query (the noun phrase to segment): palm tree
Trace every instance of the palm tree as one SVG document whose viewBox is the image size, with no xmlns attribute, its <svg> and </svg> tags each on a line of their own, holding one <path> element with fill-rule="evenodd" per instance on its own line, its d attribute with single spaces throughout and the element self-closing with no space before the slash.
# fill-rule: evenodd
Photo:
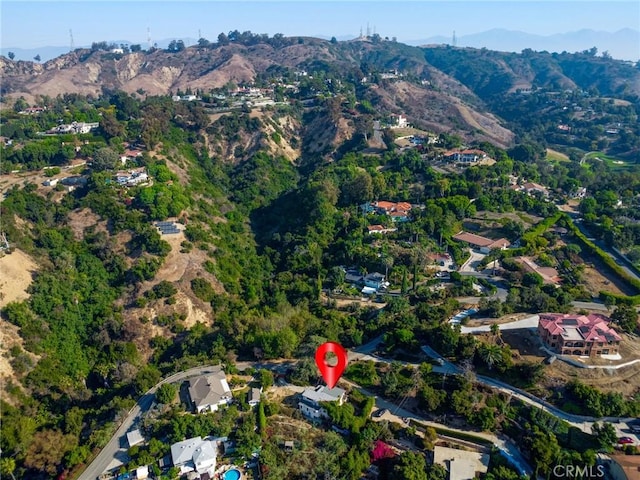
<svg viewBox="0 0 640 480">
<path fill-rule="evenodd" d="M 493 366 L 498 364 L 502 362 L 502 349 L 497 345 L 494 344 L 490 345 L 484 345 L 479 348 L 478 352 L 481 358 L 491 371 Z"/>
<path fill-rule="evenodd" d="M 494 341 L 499 338 L 500 338 L 500 329 L 499 325 L 494 323 L 490 326 L 490 330 L 492 334 L 494 337 Z"/>
</svg>

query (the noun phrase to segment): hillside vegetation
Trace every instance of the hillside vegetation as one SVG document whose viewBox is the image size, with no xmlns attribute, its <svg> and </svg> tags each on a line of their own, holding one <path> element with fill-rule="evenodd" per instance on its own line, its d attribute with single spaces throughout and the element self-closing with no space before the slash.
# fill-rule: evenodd
<svg viewBox="0 0 640 480">
<path fill-rule="evenodd" d="M 391 42 L 330 42 L 316 39 L 258 38 L 236 34 L 218 43 L 178 50 L 113 54 L 99 44 L 39 65 L 0 59 L 3 78 L 2 229 L 12 249 L 24 251 L 39 265 L 27 294 L 3 306 L 2 318 L 17 327 L 21 338 L 5 353 L 14 375 L 3 384 L 0 473 L 18 478 L 46 478 L 77 473 L 109 439 L 116 424 L 140 396 L 164 377 L 192 366 L 221 363 L 233 375 L 239 360 L 298 359 L 289 378 L 303 386 L 316 383 L 313 350 L 328 339 L 353 348 L 381 335 L 385 356 L 416 359 L 425 343 L 452 359 L 516 380 L 527 389 L 544 388 L 544 366 L 517 362 L 508 344 L 485 344 L 450 327 L 447 320 L 463 308 L 457 299 L 496 289 L 488 280 L 452 273 L 445 283 L 435 276 L 436 259 L 448 252 L 454 264 L 463 265 L 470 253 L 452 238 L 472 219 L 495 238 L 521 239 L 520 247 L 490 254 L 503 263 L 508 292 L 504 301 L 483 299 L 480 306 L 487 315 L 571 310 L 573 300 L 593 300 L 583 275 L 588 245 L 557 205 L 575 203 L 598 239 L 640 259 L 637 96 L 615 79 L 600 79 L 598 95 L 584 91 L 591 66 L 614 61 L 586 55 L 507 54 L 451 49 L 422 49 Z M 548 474 L 542 450 L 592 457 L 593 438 L 578 447 L 560 421 L 552 432 L 538 429 L 551 420 L 518 408 L 497 394 L 487 394 L 462 377 L 442 380 L 422 365 L 418 376 L 410 367 L 395 363 L 356 372 L 389 399 L 408 397 L 426 414 L 450 414 L 481 429 L 503 431 L 531 446 L 537 471 Z M 188 433 L 232 435 L 249 454 L 261 444 L 248 414 L 235 429 L 235 408 L 200 420 L 169 407 L 144 431 L 158 439 L 182 440 Z M 374 441 L 392 434 L 368 420 L 371 403 L 360 398 L 357 415 L 351 406 L 331 412 L 340 426 L 357 425 L 349 438 L 326 437 L 340 447 L 331 467 L 336 475 L 357 480 L 367 466 Z M 361 301 L 361 288 L 345 281 L 346 270 L 358 273 L 384 272 L 390 288 L 377 296 L 384 310 Z M 558 270 L 563 281 L 555 288 L 507 257 L 524 254 Z M 639 415 L 640 400 L 614 392 L 601 397 L 611 415 Z M 399 149 L 393 124 L 398 114 L 405 114 L 420 133 L 417 144 Z M 634 297 L 605 295 L 616 306 L 616 329 L 632 332 L 638 328 L 622 306 Z M 461 166 L 445 159 L 449 149 L 482 151 L 487 161 Z M 366 209 L 377 200 L 410 205 L 405 219 Z M 592 143 L 620 158 L 621 165 L 581 158 Z M 277 451 L 270 442 L 265 459 L 283 479 L 298 466 L 279 467 Z M 53 129 L 72 123 L 99 123 L 87 133 L 56 133 Z M 551 162 L 545 157 L 549 143 L 569 152 L 569 161 Z M 530 94 L 512 90 L 525 77 L 542 83 Z M 542 80 L 560 69 L 573 91 Z M 548 197 L 519 188 L 527 182 L 538 182 L 548 190 Z M 161 234 L 156 221 L 173 221 L 178 232 Z M 556 138 L 559 121 L 571 123 L 572 135 Z M 577 383 L 569 391 L 575 403 L 588 403 Z M 595 112 L 591 117 L 574 116 L 581 101 Z M 620 76 L 623 82 L 628 66 L 615 66 L 605 76 Z M 616 104 L 600 97 L 614 93 L 629 103 Z M 620 124 L 616 136 L 602 131 L 611 121 Z M 269 434 L 262 409 L 260 433 L 264 442 Z M 372 225 L 388 228 L 388 235 L 369 234 Z M 330 297 L 334 294 L 349 300 L 344 310 Z M 268 406 L 270 422 L 275 422 L 278 407 Z M 628 283 L 629 294 L 637 294 L 637 283 Z M 156 441 L 153 455 L 167 452 Z M 403 473 L 402 460 L 391 468 Z"/>
</svg>

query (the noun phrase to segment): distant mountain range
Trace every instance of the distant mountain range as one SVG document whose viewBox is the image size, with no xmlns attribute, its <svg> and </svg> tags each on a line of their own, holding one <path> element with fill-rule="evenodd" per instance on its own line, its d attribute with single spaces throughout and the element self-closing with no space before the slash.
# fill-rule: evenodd
<svg viewBox="0 0 640 480">
<path fill-rule="evenodd" d="M 69 52 L 70 46 L 45 46 L 43 47 L 34 48 L 4 47 L 0 48 L 0 53 L 6 57 L 9 52 L 13 52 L 16 60 L 32 61 L 36 55 L 40 55 L 42 63 Z M 164 39 L 153 43 L 160 48 L 166 48 L 172 40 L 182 40 L 187 45 L 192 45 L 197 44 L 197 39 L 187 37 L 183 38 L 169 39 Z M 126 40 L 111 40 L 106 43 L 119 45 L 124 44 L 129 45 L 139 43 L 145 50 L 148 46 L 147 42 L 133 42 Z M 92 45 L 76 45 L 75 48 L 90 48 Z"/>
<path fill-rule="evenodd" d="M 456 46 L 463 47 L 486 48 L 491 50 L 511 52 L 520 52 L 527 48 L 538 51 L 559 52 L 565 51 L 571 53 L 587 50 L 595 46 L 599 53 L 606 51 L 614 58 L 622 60 L 640 61 L 640 31 L 628 28 L 613 32 L 597 31 L 585 29 L 573 32 L 545 36 L 503 29 L 494 29 L 480 33 L 457 36 Z M 1 47 L 0 53 L 5 56 L 10 52 L 15 52 L 15 60 L 32 60 L 38 54 L 43 62 L 69 52 L 69 46 L 45 46 L 38 48 Z M 452 44 L 453 37 L 437 36 L 402 42 L 409 45 Z M 165 39 L 155 42 L 159 48 L 166 48 L 173 39 Z M 183 40 L 186 45 L 193 45 L 198 42 L 195 38 L 185 37 L 177 40 Z M 353 39 L 353 35 L 341 35 L 335 37 L 340 41 Z M 122 44 L 139 43 L 123 40 L 109 41 L 109 43 Z M 327 39 L 332 38 L 325 35 L 320 35 L 316 37 Z M 140 42 L 144 49 L 148 46 L 145 42 Z M 78 46 L 88 48 L 88 45 Z"/>
<path fill-rule="evenodd" d="M 520 52 L 527 48 L 537 51 L 560 52 L 564 51 L 572 53 L 587 50 L 595 46 L 600 54 L 606 50 L 613 58 L 623 60 L 640 61 L 640 30 L 636 30 L 627 28 L 614 32 L 595 31 L 586 29 L 573 32 L 544 36 L 503 29 L 493 29 L 485 32 L 457 37 L 456 46 L 463 47 L 486 48 L 491 50 L 511 52 Z M 427 38 L 403 42 L 411 45 L 446 44 L 452 44 L 453 37 L 436 36 Z"/>
</svg>

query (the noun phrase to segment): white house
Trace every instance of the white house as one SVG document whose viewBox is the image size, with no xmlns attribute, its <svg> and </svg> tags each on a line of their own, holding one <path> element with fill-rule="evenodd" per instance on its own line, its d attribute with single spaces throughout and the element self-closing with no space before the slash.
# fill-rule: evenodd
<svg viewBox="0 0 640 480">
<path fill-rule="evenodd" d="M 377 290 L 385 286 L 385 275 L 377 272 L 373 272 L 364 276 L 363 280 L 365 285 L 365 286 L 373 288 Z"/>
<path fill-rule="evenodd" d="M 136 469 L 135 479 L 140 480 L 145 480 L 148 478 L 149 474 L 149 467 L 147 466 L 141 466 Z"/>
<path fill-rule="evenodd" d="M 214 373 L 189 380 L 188 392 L 192 403 L 193 409 L 198 413 L 218 410 L 219 406 L 228 405 L 232 400 L 232 396 L 230 388 L 227 381 L 225 372 L 220 368 Z"/>
<path fill-rule="evenodd" d="M 300 410 L 303 415 L 311 420 L 316 421 L 328 417 L 326 410 L 321 407 L 321 402 L 338 402 L 339 406 L 343 404 L 346 398 L 346 391 L 337 387 L 331 389 L 321 385 L 314 388 L 307 388 L 302 393 L 298 404 Z"/>
<path fill-rule="evenodd" d="M 137 429 L 129 432 L 128 431 L 126 435 L 127 439 L 127 442 L 130 448 L 134 446 L 139 444 L 144 443 L 144 439 L 139 429 Z"/>
<path fill-rule="evenodd" d="M 405 117 L 401 114 L 394 116 L 394 122 L 392 126 L 391 124 L 391 128 L 406 128 L 408 125 L 407 118 Z"/>
<path fill-rule="evenodd" d="M 204 440 L 199 436 L 176 443 L 171 446 L 171 457 L 174 466 L 180 468 L 180 475 L 188 472 L 195 471 L 201 474 L 215 471 L 216 466 L 217 448 L 217 443 L 213 441 Z"/>
<path fill-rule="evenodd" d="M 59 180 L 60 179 L 48 179 L 43 182 L 44 187 L 45 186 L 50 186 L 52 187 L 57 185 Z"/>
<path fill-rule="evenodd" d="M 474 149 L 468 149 L 461 151 L 450 151 L 445 153 L 444 157 L 450 161 L 460 163 L 471 164 L 487 158 L 486 153 L 480 150 Z"/>
</svg>

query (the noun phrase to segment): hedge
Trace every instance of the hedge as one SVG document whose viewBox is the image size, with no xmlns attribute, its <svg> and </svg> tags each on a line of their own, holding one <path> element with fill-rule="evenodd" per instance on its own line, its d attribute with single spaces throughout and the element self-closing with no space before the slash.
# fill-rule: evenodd
<svg viewBox="0 0 640 480">
<path fill-rule="evenodd" d="M 522 245 L 527 247 L 535 244 L 535 239 L 543 235 L 548 229 L 554 225 L 563 217 L 564 213 L 559 211 L 552 216 L 545 219 L 529 229 L 522 235 L 521 240 Z"/>
<path fill-rule="evenodd" d="M 571 232 L 587 250 L 599 258 L 611 271 L 638 291 L 640 293 L 640 281 L 632 277 L 605 252 L 599 247 L 592 242 L 583 234 L 566 213 L 561 214 L 565 217 L 568 228 Z M 604 300 L 608 299 L 613 300 L 616 304 L 625 303 L 635 305 L 640 304 L 640 294 L 632 296 L 619 295 L 602 291 L 599 296 Z"/>
<path fill-rule="evenodd" d="M 411 423 L 413 423 L 424 429 L 429 428 L 433 428 L 438 434 L 443 435 L 461 440 L 469 441 L 469 442 L 488 446 L 495 445 L 492 441 L 483 437 L 477 436 L 471 433 L 462 432 L 451 430 L 445 428 L 439 427 L 434 427 L 422 423 L 411 418 Z"/>
</svg>

